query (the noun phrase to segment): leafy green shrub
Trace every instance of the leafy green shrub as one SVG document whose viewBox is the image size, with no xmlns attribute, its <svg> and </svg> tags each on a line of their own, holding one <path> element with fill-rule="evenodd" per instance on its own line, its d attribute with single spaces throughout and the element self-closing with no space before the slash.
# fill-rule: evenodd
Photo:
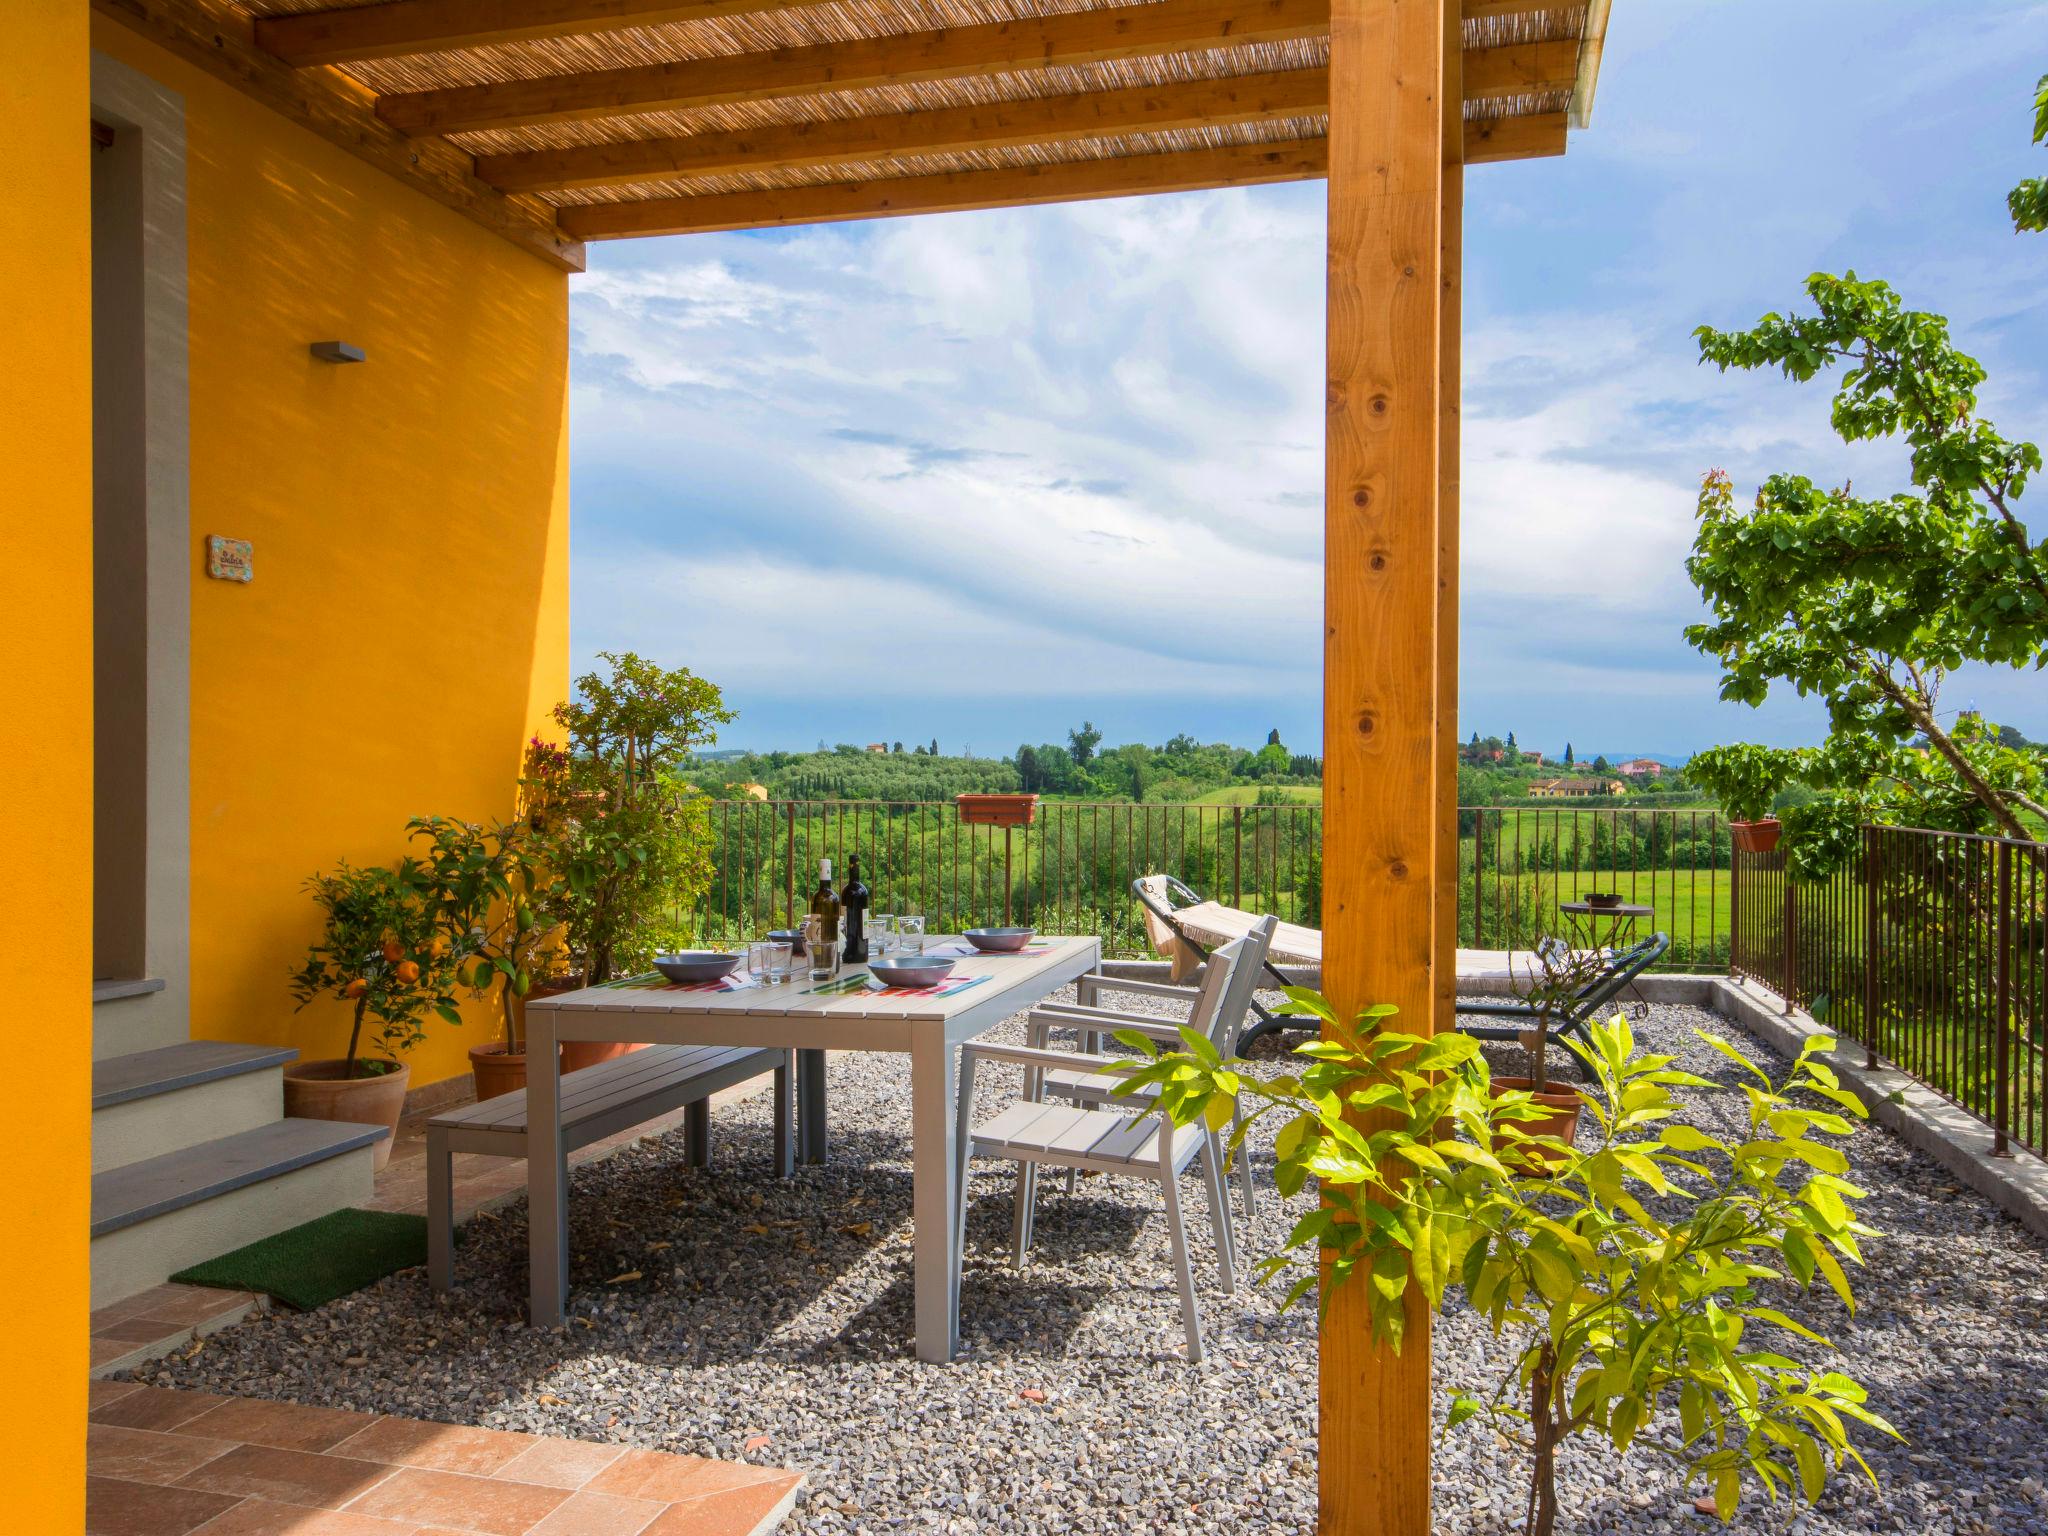
<svg viewBox="0 0 2048 1536">
<path fill-rule="evenodd" d="M 431 870 L 409 857 L 390 867 L 358 867 L 342 862 L 334 872 L 310 876 L 305 885 L 324 915 L 323 933 L 291 976 L 290 987 L 300 1011 L 325 995 L 352 1004 L 352 1024 L 345 1056 L 349 1078 L 381 1075 L 397 1069 L 397 1057 L 422 1043 L 429 1012 L 456 1026 L 463 1022 L 453 995 L 461 953 L 439 923 Z M 381 1059 L 361 1055 L 365 1024 L 372 1021 Z"/>
<path fill-rule="evenodd" d="M 1300 1046 L 1301 1072 L 1260 1082 L 1225 1065 L 1206 1039 L 1184 1029 L 1188 1051 L 1161 1056 L 1135 1031 L 1117 1037 L 1140 1055 L 1122 1092 L 1153 1084 L 1176 1123 L 1229 1127 L 1239 1100 L 1251 1111 L 1231 1139 L 1235 1156 L 1251 1123 L 1279 1113 L 1277 1184 L 1289 1196 L 1316 1179 L 1321 1199 L 1262 1266 L 1261 1279 L 1290 1275 L 1289 1306 L 1326 1279 L 1321 1304 L 1340 1286 L 1364 1283 L 1375 1339 L 1400 1350 L 1411 1292 L 1436 1311 L 1453 1285 L 1512 1347 L 1506 1367 L 1492 1384 L 1458 1383 L 1445 1432 L 1479 1417 L 1530 1454 L 1529 1532 L 1549 1536 L 1556 1520 L 1555 1450 L 1571 1436 L 1601 1436 L 1620 1454 L 1645 1445 L 1710 1483 L 1723 1520 L 1736 1512 L 1745 1480 L 1814 1501 L 1831 1473 L 1851 1464 L 1875 1478 L 1848 1434 L 1851 1422 L 1895 1435 L 1850 1376 L 1800 1363 L 1797 1350 L 1833 1346 L 1775 1303 L 1820 1278 L 1853 1310 L 1844 1264 L 1873 1231 L 1857 1219 L 1840 1138 L 1865 1111 L 1821 1058 L 1835 1042 L 1815 1037 L 1779 1083 L 1718 1036 L 1701 1037 L 1741 1066 L 1749 1123 L 1743 1140 L 1718 1138 L 1683 1121 L 1673 1088 L 1713 1086 L 1662 1055 L 1639 1053 L 1624 1018 L 1593 1026 L 1594 1050 L 1580 1050 L 1596 1081 L 1580 1093 L 1595 1129 L 1589 1150 L 1522 1128 L 1545 1115 L 1524 1091 L 1495 1092 L 1476 1040 L 1456 1033 L 1425 1038 L 1380 1028 L 1395 1009 L 1373 1006 L 1348 1023 L 1318 993 L 1290 988 L 1288 1011 L 1321 1020 L 1323 1036 Z"/>
</svg>

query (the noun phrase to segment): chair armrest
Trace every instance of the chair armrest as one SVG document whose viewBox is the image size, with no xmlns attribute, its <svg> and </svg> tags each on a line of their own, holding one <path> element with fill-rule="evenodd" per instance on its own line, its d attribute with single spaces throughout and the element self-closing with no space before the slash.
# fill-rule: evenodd
<svg viewBox="0 0 2048 1536">
<path fill-rule="evenodd" d="M 1084 1009 L 1074 1005 L 1050 1005 L 1032 1011 L 1027 1022 L 1037 1028 L 1065 1028 L 1102 1033 L 1123 1029 L 1134 1030 L 1150 1038 L 1180 1043 L 1179 1025 L 1154 1015 L 1129 1014 L 1107 1009 Z"/>
<path fill-rule="evenodd" d="M 976 1043 L 971 1043 L 962 1047 L 962 1057 L 981 1061 L 995 1061 L 1031 1067 L 1045 1067 L 1055 1069 L 1085 1068 L 1092 1071 L 1127 1072 L 1134 1069 L 1134 1064 L 1113 1058 L 1038 1048 Z"/>
<path fill-rule="evenodd" d="M 1104 990 L 1125 992 L 1136 995 L 1179 1000 L 1192 1004 L 1200 997 L 1200 991 L 1198 987 L 1134 980 L 1126 980 L 1091 974 L 1081 977 L 1077 983 L 1077 994 L 1084 989 L 1092 996 Z"/>
</svg>

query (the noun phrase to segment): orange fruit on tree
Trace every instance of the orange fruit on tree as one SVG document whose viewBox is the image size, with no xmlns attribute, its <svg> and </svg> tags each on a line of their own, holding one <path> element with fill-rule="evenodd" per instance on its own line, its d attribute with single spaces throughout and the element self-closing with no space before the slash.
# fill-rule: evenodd
<svg viewBox="0 0 2048 1536">
<path fill-rule="evenodd" d="M 404 952 L 403 948 L 397 939 L 392 937 L 388 937 L 383 941 L 382 950 L 383 957 L 387 962 L 395 963 L 401 960 Z"/>
<path fill-rule="evenodd" d="M 345 984 L 341 994 L 346 998 L 359 998 L 367 991 L 367 983 L 365 979 L 359 977 L 351 980 Z"/>
<path fill-rule="evenodd" d="M 414 983 L 418 980 L 420 973 L 420 966 L 414 961 L 403 961 L 396 966 L 395 973 L 398 982 L 409 985 Z"/>
</svg>

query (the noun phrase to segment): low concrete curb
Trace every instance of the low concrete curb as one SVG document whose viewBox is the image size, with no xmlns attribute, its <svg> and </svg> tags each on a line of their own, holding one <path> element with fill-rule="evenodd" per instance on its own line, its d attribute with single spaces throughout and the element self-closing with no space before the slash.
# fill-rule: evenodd
<svg viewBox="0 0 2048 1536">
<path fill-rule="evenodd" d="M 1868 1107 L 1872 1120 L 1915 1149 L 1924 1152 L 1964 1183 L 2037 1235 L 2048 1239 L 2048 1163 L 2023 1149 L 2010 1157 L 1992 1156 L 1993 1134 L 1988 1126 L 1907 1075 L 1881 1063 L 1876 1069 L 1865 1068 L 1862 1047 L 1848 1043 L 1825 1058 L 1843 1084 Z M 1755 983 L 1713 977 L 1711 1009 L 1789 1058 L 1797 1055 L 1811 1035 L 1831 1033 L 1802 1009 L 1786 1013 L 1780 997 Z"/>
</svg>

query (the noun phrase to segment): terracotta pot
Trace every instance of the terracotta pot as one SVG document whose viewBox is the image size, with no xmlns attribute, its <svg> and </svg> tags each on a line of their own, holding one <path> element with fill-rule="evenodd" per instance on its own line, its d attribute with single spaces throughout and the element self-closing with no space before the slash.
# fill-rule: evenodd
<svg viewBox="0 0 2048 1536">
<path fill-rule="evenodd" d="M 1034 794 L 988 794 L 962 793 L 955 796 L 960 820 L 969 824 L 1000 826 L 1028 825 L 1034 822 L 1038 796 Z"/>
<path fill-rule="evenodd" d="M 1752 822 L 1730 821 L 1729 828 L 1733 847 L 1744 852 L 1765 853 L 1775 850 L 1780 840 L 1781 824 L 1775 816 Z"/>
<path fill-rule="evenodd" d="M 1568 1089 L 1560 1089 L 1547 1082 L 1543 1091 L 1536 1092 L 1534 1079 L 1496 1075 L 1490 1080 L 1495 1091 L 1527 1091 L 1532 1093 L 1535 1106 L 1548 1112 L 1542 1119 L 1515 1122 L 1522 1134 L 1532 1136 L 1551 1136 L 1569 1144 L 1574 1138 L 1585 1103 L 1577 1093 Z M 1528 1153 L 1530 1160 L 1562 1160 L 1560 1155 L 1539 1150 Z M 1496 1138 L 1494 1150 L 1498 1151 L 1507 1143 L 1506 1138 Z"/>
<path fill-rule="evenodd" d="M 470 1048 L 468 1053 L 472 1068 L 476 1102 L 482 1102 L 505 1094 L 524 1091 L 527 1077 L 525 1052 L 509 1052 L 501 1042 L 488 1045 Z"/>
<path fill-rule="evenodd" d="M 374 1144 L 374 1167 L 381 1171 L 388 1163 L 409 1084 L 409 1067 L 400 1064 L 395 1070 L 368 1077 L 347 1077 L 349 1063 L 343 1060 L 321 1060 L 294 1063 L 283 1068 L 285 1113 L 290 1117 L 385 1126 L 392 1134 Z"/>
</svg>

